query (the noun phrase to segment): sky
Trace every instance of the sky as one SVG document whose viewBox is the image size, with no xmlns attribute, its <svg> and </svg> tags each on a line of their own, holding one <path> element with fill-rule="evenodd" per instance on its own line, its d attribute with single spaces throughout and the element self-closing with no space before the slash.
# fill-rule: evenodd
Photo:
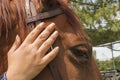
<svg viewBox="0 0 120 80">
<path fill-rule="evenodd" d="M 97 51 L 96 52 L 96 58 L 102 61 L 106 60 L 110 60 L 112 57 L 112 53 L 111 49 L 110 49 L 106 47 L 93 47 L 93 50 Z M 120 51 L 113 51 L 114 58 L 115 57 L 120 56 Z M 114 49 L 119 50 L 120 50 L 120 43 L 114 45 Z"/>
</svg>

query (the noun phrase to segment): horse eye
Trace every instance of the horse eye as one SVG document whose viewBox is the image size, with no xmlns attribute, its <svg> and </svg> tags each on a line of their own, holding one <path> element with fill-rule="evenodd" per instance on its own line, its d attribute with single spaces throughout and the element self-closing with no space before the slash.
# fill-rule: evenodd
<svg viewBox="0 0 120 80">
<path fill-rule="evenodd" d="M 76 57 L 81 58 L 81 57 L 87 59 L 89 59 L 88 55 L 86 51 L 80 50 L 75 48 L 71 48 L 70 50 Z"/>
</svg>

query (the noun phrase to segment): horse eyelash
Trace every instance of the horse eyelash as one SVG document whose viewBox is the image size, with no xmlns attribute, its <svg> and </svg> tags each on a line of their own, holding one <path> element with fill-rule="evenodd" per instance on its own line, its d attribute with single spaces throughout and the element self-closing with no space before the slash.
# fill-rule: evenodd
<svg viewBox="0 0 120 80">
<path fill-rule="evenodd" d="M 86 51 L 84 51 L 74 48 L 70 48 L 70 51 L 77 57 L 82 57 L 86 59 L 89 59 L 89 57 Z"/>
</svg>

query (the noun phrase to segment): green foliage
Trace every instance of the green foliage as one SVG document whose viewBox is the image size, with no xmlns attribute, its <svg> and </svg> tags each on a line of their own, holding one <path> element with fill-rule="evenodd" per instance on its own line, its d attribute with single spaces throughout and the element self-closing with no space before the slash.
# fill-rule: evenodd
<svg viewBox="0 0 120 80">
<path fill-rule="evenodd" d="M 97 64 L 98 66 L 100 71 L 106 71 L 112 69 L 113 69 L 112 61 L 99 61 L 98 59 Z"/>
<path fill-rule="evenodd" d="M 115 64 L 117 69 L 119 69 L 120 67 L 120 57 L 116 57 L 118 58 L 115 58 Z"/>
<path fill-rule="evenodd" d="M 110 30 L 104 30 L 103 32 L 103 30 L 99 28 L 100 29 L 85 29 L 85 30 L 90 38 L 92 39 L 93 46 L 94 46 L 106 43 L 111 42 L 118 40 L 120 40 L 120 31 L 118 32 L 114 32 Z"/>
<path fill-rule="evenodd" d="M 114 69 L 112 59 L 110 60 L 102 61 L 96 60 L 97 62 L 97 64 L 99 68 L 101 71 L 105 71 L 109 70 Z M 116 69 L 120 69 L 120 56 L 118 57 L 117 57 L 114 59 L 115 63 Z"/>
<path fill-rule="evenodd" d="M 119 17 L 120 17 L 120 16 L 117 15 L 120 14 L 120 0 L 94 0 L 94 3 L 93 0 L 70 0 L 70 2 L 73 7 L 75 11 L 83 22 L 84 24 L 84 26 L 88 35 L 89 35 L 92 40 L 94 45 L 98 45 L 101 44 L 115 41 L 120 40 L 120 19 L 116 18 Z"/>
<path fill-rule="evenodd" d="M 95 0 L 93 3 L 93 0 L 70 0 L 72 5 L 73 5 L 74 8 L 76 12 L 84 23 L 85 23 L 86 26 L 84 27 L 88 27 L 89 25 L 89 28 L 93 27 L 94 29 L 97 23 L 98 27 L 102 27 L 101 26 L 103 27 L 102 23 L 103 25 L 103 23 L 105 24 L 103 29 L 106 28 L 106 29 L 110 29 L 115 32 L 120 31 L 120 27 L 119 29 L 120 24 L 119 22 L 120 20 L 117 18 L 115 18 L 119 15 L 116 13 L 120 12 L 120 8 L 118 2 L 120 1 L 116 0 Z M 104 19 L 104 23 L 103 21 Z"/>
</svg>

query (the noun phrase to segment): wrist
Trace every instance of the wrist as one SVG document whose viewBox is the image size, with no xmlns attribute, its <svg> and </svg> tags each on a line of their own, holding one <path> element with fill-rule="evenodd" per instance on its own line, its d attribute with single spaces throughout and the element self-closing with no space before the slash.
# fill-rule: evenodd
<svg viewBox="0 0 120 80">
<path fill-rule="evenodd" d="M 9 80 L 27 80 L 25 77 L 19 74 L 10 72 L 7 71 L 6 74 L 6 79 Z"/>
</svg>

